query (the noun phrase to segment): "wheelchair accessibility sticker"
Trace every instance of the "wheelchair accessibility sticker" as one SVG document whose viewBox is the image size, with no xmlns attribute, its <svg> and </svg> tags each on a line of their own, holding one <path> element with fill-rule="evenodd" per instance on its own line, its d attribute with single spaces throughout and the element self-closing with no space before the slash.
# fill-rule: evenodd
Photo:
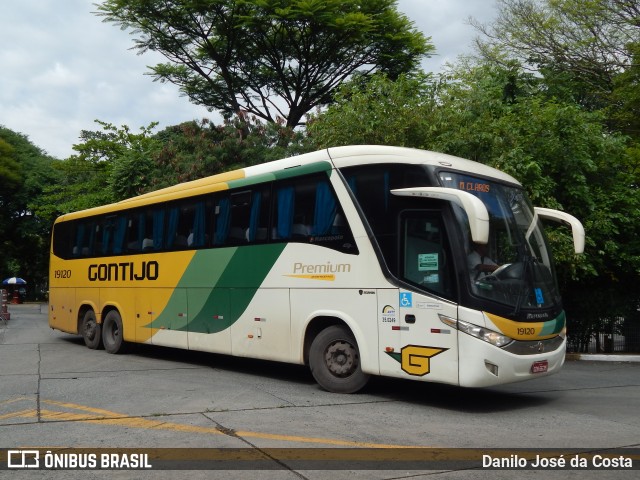
<svg viewBox="0 0 640 480">
<path fill-rule="evenodd" d="M 400 306 L 405 308 L 409 308 L 413 306 L 412 297 L 412 293 L 406 292 L 401 292 L 400 295 Z"/>
</svg>

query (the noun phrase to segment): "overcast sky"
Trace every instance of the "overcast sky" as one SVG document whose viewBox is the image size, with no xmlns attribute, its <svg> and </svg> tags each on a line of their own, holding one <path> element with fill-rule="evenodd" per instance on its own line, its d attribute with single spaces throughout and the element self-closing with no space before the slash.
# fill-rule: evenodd
<svg viewBox="0 0 640 480">
<path fill-rule="evenodd" d="M 146 73 L 147 66 L 162 62 L 164 58 L 153 52 L 141 56 L 131 50 L 132 36 L 111 24 L 105 24 L 93 13 L 95 0 L 1 0 L 0 6 L 0 125 L 25 135 L 36 145 L 55 157 L 66 158 L 73 153 L 72 146 L 77 142 L 81 130 L 98 130 L 97 119 L 120 126 L 127 125 L 134 131 L 155 121 L 160 123 L 159 128 L 198 118 L 215 118 L 213 114 L 189 102 L 174 86 L 153 81 Z M 471 42 L 477 33 L 467 23 L 469 16 L 484 22 L 492 20 L 496 13 L 494 0 L 398 0 L 398 7 L 435 45 L 437 55 L 424 62 L 424 70 L 438 72 L 446 62 L 454 62 L 458 55 L 472 52 Z"/>
</svg>

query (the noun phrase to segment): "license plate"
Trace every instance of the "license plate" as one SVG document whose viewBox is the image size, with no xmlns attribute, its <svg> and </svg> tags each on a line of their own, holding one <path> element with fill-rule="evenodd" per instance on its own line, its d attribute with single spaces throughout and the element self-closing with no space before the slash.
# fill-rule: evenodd
<svg viewBox="0 0 640 480">
<path fill-rule="evenodd" d="M 533 363 L 531 369 L 531 373 L 533 374 L 540 373 L 544 373 L 548 371 L 548 361 L 544 360 L 546 361 L 538 361 Z"/>
</svg>

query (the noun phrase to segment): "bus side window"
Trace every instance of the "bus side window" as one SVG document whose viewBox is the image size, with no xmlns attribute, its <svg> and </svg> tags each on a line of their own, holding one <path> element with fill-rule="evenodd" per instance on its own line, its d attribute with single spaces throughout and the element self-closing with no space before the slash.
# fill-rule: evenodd
<svg viewBox="0 0 640 480">
<path fill-rule="evenodd" d="M 140 252 L 142 248 L 142 241 L 144 238 L 144 215 L 142 211 L 138 210 L 130 213 L 127 224 L 126 247 L 127 252 L 132 253 Z"/>
<path fill-rule="evenodd" d="M 114 226 L 113 241 L 111 251 L 112 254 L 120 255 L 124 253 L 125 240 L 127 231 L 127 225 L 128 223 L 126 214 L 122 213 L 115 218 Z"/>
<path fill-rule="evenodd" d="M 165 209 L 162 207 L 158 207 L 146 212 L 145 229 L 145 236 L 142 245 L 143 251 L 156 250 L 162 250 L 164 247 L 164 236 L 165 214 Z"/>
<path fill-rule="evenodd" d="M 245 190 L 231 193 L 228 197 L 221 198 L 216 204 L 214 213 L 216 232 L 214 236 L 214 246 L 231 245 L 241 245 L 251 243 L 264 242 L 268 240 L 269 210 L 270 195 L 268 187 L 257 186 L 252 190 Z"/>
<path fill-rule="evenodd" d="M 250 221 L 250 217 L 252 197 L 252 193 L 249 189 L 243 191 L 231 193 L 230 198 L 231 205 L 229 234 L 226 242 L 231 245 L 239 245 L 248 243 L 248 233 Z"/>
<path fill-rule="evenodd" d="M 252 193 L 250 210 L 249 215 L 249 225 L 247 233 L 247 241 L 250 243 L 259 243 L 268 241 L 269 237 L 269 231 L 270 191 L 270 187 L 264 187 L 260 188 L 256 187 Z"/>
<path fill-rule="evenodd" d="M 315 190 L 315 195 L 313 225 L 311 233 L 317 236 L 331 235 L 337 215 L 337 201 L 327 179 L 317 183 Z"/>
<path fill-rule="evenodd" d="M 417 211 L 406 211 L 401 213 L 401 226 L 403 267 L 402 276 L 406 281 L 423 287 L 446 297 L 450 297 L 453 293 L 453 272 L 447 270 L 449 266 L 447 260 L 449 247 L 441 217 L 439 212 Z"/>
<path fill-rule="evenodd" d="M 101 246 L 101 254 L 106 255 L 118 255 L 123 253 L 123 248 L 127 231 L 127 219 L 126 215 L 123 214 L 119 215 L 111 215 L 103 218 L 101 222 L 102 227 Z"/>
<path fill-rule="evenodd" d="M 53 237 L 52 238 L 53 242 L 52 246 L 54 254 L 59 257 L 65 259 L 73 258 L 78 256 L 76 252 L 78 249 L 74 230 L 77 226 L 77 222 L 61 222 L 54 225 Z"/>
<path fill-rule="evenodd" d="M 316 244 L 341 251 L 356 254 L 357 250 L 351 231 L 329 181 L 325 174 L 302 177 L 276 185 L 274 189 L 275 194 L 274 211 L 273 239 L 277 241 L 290 241 Z"/>
<path fill-rule="evenodd" d="M 227 239 L 230 227 L 231 211 L 231 205 L 229 195 L 225 195 L 217 198 L 215 202 L 213 221 L 215 229 L 214 237 L 213 246 L 223 246 Z"/>
<path fill-rule="evenodd" d="M 74 221 L 75 231 L 76 238 L 75 239 L 75 243 L 72 250 L 72 257 L 79 257 L 83 256 L 83 252 L 85 241 L 85 230 L 87 226 L 84 222 L 80 221 Z"/>
<path fill-rule="evenodd" d="M 312 232 L 314 215 L 315 197 L 315 182 L 310 182 L 308 178 L 298 179 L 295 184 L 287 183 L 276 186 L 275 222 L 274 229 L 274 239 L 279 240 L 287 240 L 301 242 L 308 242 Z"/>
<path fill-rule="evenodd" d="M 295 202 L 295 191 L 293 185 L 285 185 L 283 186 L 278 186 L 276 190 L 276 200 L 275 207 L 276 211 L 274 217 L 276 219 L 274 227 L 274 239 L 286 240 L 291 238 L 293 231 L 293 225 Z"/>
<path fill-rule="evenodd" d="M 207 232 L 210 230 L 207 224 L 208 216 L 206 215 L 207 205 L 204 199 L 199 199 L 194 206 L 193 222 L 188 236 L 187 237 L 187 246 L 191 248 L 200 248 L 206 246 L 208 243 L 208 239 Z"/>
<path fill-rule="evenodd" d="M 73 249 L 73 257 L 88 257 L 93 256 L 96 251 L 96 239 L 99 228 L 98 224 L 94 221 L 80 221 L 77 222 L 76 237 L 76 243 Z"/>
</svg>

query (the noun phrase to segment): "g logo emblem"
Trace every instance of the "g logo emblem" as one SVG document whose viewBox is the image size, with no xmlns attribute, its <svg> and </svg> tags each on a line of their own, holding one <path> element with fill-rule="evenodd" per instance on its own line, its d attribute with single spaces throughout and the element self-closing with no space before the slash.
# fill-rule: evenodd
<svg viewBox="0 0 640 480">
<path fill-rule="evenodd" d="M 417 346 L 413 345 L 407 345 L 401 349 L 401 367 L 403 371 L 410 375 L 419 376 L 423 376 L 430 373 L 430 359 L 435 356 L 447 350 L 442 348 Z"/>
</svg>

